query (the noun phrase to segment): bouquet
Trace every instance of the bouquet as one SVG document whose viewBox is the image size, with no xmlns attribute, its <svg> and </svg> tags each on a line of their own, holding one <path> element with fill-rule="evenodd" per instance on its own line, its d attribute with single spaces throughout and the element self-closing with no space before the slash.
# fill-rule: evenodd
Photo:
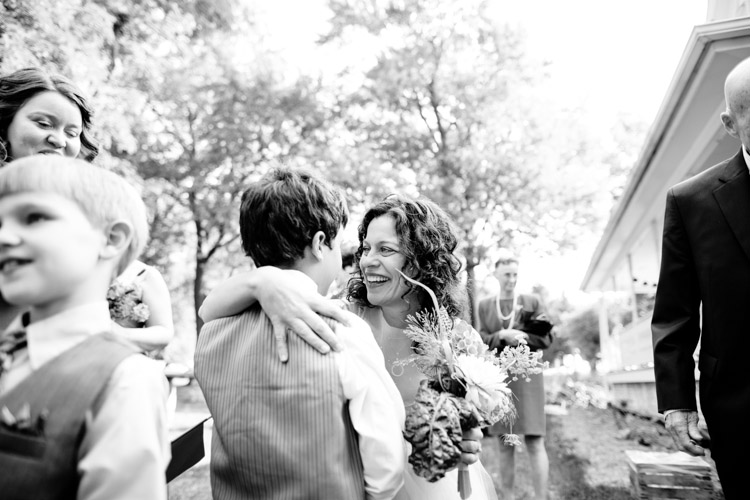
<svg viewBox="0 0 750 500">
<path fill-rule="evenodd" d="M 115 321 L 125 326 L 129 326 L 140 327 L 144 326 L 150 315 L 149 307 L 142 302 L 142 288 L 136 283 L 123 283 L 116 279 L 110 286 L 107 293 L 107 300 L 109 305 L 110 317 Z"/>
<path fill-rule="evenodd" d="M 458 465 L 462 451 L 460 447 L 464 432 L 475 427 L 487 427 L 501 420 L 510 423 L 515 415 L 511 392 L 506 383 L 508 379 L 528 378 L 531 374 L 542 372 L 541 352 L 531 352 L 528 346 L 522 343 L 515 347 L 506 347 L 499 357 L 494 355 L 475 330 L 465 322 L 453 320 L 430 289 L 402 274 L 406 280 L 425 289 L 433 300 L 435 310 L 410 316 L 405 334 L 416 344 L 415 354 L 402 362 L 414 364 L 426 377 L 421 383 L 414 401 L 407 409 L 404 437 L 413 447 L 408 460 L 417 475 L 434 482 L 444 477 L 445 473 Z M 464 500 L 471 494 L 468 471 L 459 468 L 458 489 Z M 507 436 L 506 443 L 513 444 L 520 442 L 517 436 Z"/>
</svg>

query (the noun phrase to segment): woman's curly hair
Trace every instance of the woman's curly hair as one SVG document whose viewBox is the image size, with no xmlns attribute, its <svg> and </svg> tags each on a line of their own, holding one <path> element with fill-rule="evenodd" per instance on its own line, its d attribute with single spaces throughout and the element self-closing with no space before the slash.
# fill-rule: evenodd
<svg viewBox="0 0 750 500">
<path fill-rule="evenodd" d="M 399 240 L 400 252 L 406 257 L 405 273 L 431 289 L 435 294 L 440 304 L 445 307 L 451 317 L 460 317 L 463 311 L 464 300 L 460 286 L 459 273 L 461 269 L 461 262 L 453 253 L 458 243 L 454 225 L 446 213 L 432 201 L 425 199 L 415 200 L 403 196 L 391 195 L 366 212 L 358 231 L 359 245 L 355 255 L 355 275 L 349 282 L 347 298 L 355 303 L 368 307 L 373 307 L 367 299 L 367 293 L 363 275 L 360 266 L 360 260 L 363 253 L 363 242 L 371 221 L 382 216 L 388 216 L 394 218 L 396 231 Z M 421 288 L 417 287 L 420 303 L 424 307 L 431 307 L 431 301 L 426 293 Z M 410 289 L 416 288 L 407 282 Z"/>
<path fill-rule="evenodd" d="M 75 104 L 81 113 L 82 123 L 82 129 L 80 135 L 81 149 L 79 157 L 90 162 L 96 157 L 99 151 L 99 146 L 90 133 L 92 125 L 93 111 L 83 94 L 70 80 L 61 75 L 49 74 L 38 68 L 24 68 L 9 74 L 0 76 L 0 167 L 4 163 L 12 160 L 12 150 L 7 141 L 9 127 L 19 109 L 30 99 L 40 93 L 47 91 L 57 92 L 65 97 Z"/>
</svg>

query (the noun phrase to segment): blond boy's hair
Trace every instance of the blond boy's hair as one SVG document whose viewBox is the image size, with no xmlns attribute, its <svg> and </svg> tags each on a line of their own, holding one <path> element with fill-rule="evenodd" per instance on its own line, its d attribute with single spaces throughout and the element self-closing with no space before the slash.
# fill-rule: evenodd
<svg viewBox="0 0 750 500">
<path fill-rule="evenodd" d="M 34 155 L 16 160 L 0 169 L 0 197 L 25 192 L 46 192 L 58 194 L 76 203 L 94 227 L 104 229 L 114 222 L 123 221 L 129 223 L 133 229 L 131 241 L 118 262 L 116 273 L 118 275 L 141 254 L 148 238 L 148 224 L 146 208 L 137 190 L 123 178 L 114 173 L 81 160 L 49 155 Z"/>
</svg>

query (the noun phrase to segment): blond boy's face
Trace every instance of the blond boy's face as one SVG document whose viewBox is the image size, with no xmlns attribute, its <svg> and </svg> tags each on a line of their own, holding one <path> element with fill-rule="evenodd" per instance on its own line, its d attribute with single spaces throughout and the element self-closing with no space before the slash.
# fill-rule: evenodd
<svg viewBox="0 0 750 500">
<path fill-rule="evenodd" d="M 103 298 L 96 272 L 101 250 L 106 246 L 107 239 L 104 230 L 94 227 L 76 203 L 56 193 L 24 192 L 0 197 L 0 291 L 5 299 L 12 304 L 31 308 L 34 317 L 41 319 L 69 308 Z"/>
</svg>

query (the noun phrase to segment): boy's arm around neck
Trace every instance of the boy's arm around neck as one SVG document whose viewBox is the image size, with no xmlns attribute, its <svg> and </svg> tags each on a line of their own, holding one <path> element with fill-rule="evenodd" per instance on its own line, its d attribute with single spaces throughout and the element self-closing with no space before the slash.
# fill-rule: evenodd
<svg viewBox="0 0 750 500">
<path fill-rule="evenodd" d="M 336 335 L 319 315 L 329 317 L 344 324 L 349 324 L 349 316 L 341 309 L 336 301 L 327 299 L 318 293 L 315 284 L 307 275 L 295 270 L 283 270 L 269 265 L 234 275 L 213 289 L 205 299 L 199 311 L 199 316 L 206 322 L 216 319 L 237 314 L 258 301 L 272 323 L 280 359 L 285 363 L 288 359 L 288 351 L 286 343 L 286 336 L 288 329 L 292 331 L 321 353 L 341 349 Z"/>
</svg>

